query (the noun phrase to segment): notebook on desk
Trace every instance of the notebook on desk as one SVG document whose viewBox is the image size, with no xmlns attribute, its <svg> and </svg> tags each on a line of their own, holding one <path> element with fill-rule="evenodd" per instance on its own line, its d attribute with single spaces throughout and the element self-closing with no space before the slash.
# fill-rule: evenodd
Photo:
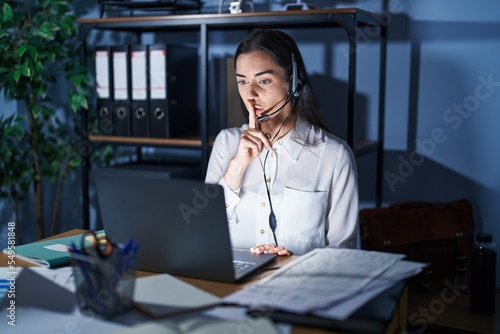
<svg viewBox="0 0 500 334">
<path fill-rule="evenodd" d="M 95 173 L 94 177 L 101 216 L 106 235 L 115 242 L 122 243 L 132 237 L 141 245 L 138 257 L 137 269 L 225 282 L 237 282 L 243 280 L 273 260 L 277 255 L 265 254 L 253 254 L 247 250 L 232 249 L 225 207 L 224 193 L 221 186 L 206 184 L 202 181 L 171 179 L 167 176 L 163 177 L 157 173 L 149 175 L 133 175 L 109 169 L 101 169 Z"/>
</svg>

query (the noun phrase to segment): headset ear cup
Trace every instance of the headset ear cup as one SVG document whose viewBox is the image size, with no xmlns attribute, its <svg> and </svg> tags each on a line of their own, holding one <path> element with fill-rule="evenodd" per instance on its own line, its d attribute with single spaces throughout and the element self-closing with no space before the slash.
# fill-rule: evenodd
<svg viewBox="0 0 500 334">
<path fill-rule="evenodd" d="M 293 95 L 293 97 L 297 97 L 300 96 L 303 86 L 302 82 L 301 80 L 297 78 L 294 84 L 294 82 L 293 78 L 290 82 L 289 87 L 289 95 Z"/>
<path fill-rule="evenodd" d="M 295 94 L 294 92 L 294 97 L 299 97 L 301 93 L 303 86 L 302 81 L 299 79 L 297 79 L 296 83 Z"/>
<path fill-rule="evenodd" d="M 295 56 L 292 52 L 291 56 L 292 64 L 292 77 L 290 82 L 289 91 L 289 95 L 293 95 L 293 97 L 299 97 L 303 86 L 302 82 L 298 77 L 297 65 L 295 57 Z"/>
</svg>

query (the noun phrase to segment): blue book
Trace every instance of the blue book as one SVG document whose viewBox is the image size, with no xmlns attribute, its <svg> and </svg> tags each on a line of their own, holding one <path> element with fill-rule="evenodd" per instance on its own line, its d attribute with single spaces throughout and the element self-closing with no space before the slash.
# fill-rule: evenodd
<svg viewBox="0 0 500 334">
<path fill-rule="evenodd" d="M 76 246 L 79 247 L 81 243 L 82 236 L 80 233 L 79 235 L 50 239 L 17 246 L 15 248 L 15 254 L 16 258 L 45 267 L 51 268 L 69 264 L 70 260 L 70 255 L 68 249 L 72 243 Z M 9 252 L 7 248 L 2 251 L 7 254 Z M 97 231 L 98 235 L 103 233 L 103 231 Z"/>
<path fill-rule="evenodd" d="M 10 285 L 10 281 L 6 280 L 8 279 L 0 278 L 0 301 L 6 295 L 8 290 L 9 290 Z"/>
</svg>

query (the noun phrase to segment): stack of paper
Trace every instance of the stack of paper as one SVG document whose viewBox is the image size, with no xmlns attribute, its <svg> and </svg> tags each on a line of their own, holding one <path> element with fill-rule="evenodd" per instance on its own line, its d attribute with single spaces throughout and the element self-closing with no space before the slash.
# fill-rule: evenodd
<svg viewBox="0 0 500 334">
<path fill-rule="evenodd" d="M 248 306 L 279 310 L 300 314 L 309 313 L 337 320 L 344 320 L 368 301 L 384 290 L 392 286 L 401 280 L 416 274 L 421 271 L 425 264 L 403 261 L 404 255 L 360 250 L 346 249 L 323 248 L 314 250 L 304 255 L 267 277 L 225 298 L 225 302 Z"/>
</svg>

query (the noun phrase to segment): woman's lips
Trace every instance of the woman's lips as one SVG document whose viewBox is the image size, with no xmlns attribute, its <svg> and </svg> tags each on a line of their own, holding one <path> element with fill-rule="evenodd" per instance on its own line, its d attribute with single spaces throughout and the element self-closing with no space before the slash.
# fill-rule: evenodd
<svg viewBox="0 0 500 334">
<path fill-rule="evenodd" d="M 254 105 L 254 111 L 256 115 L 261 115 L 259 114 L 263 113 L 264 109 L 259 107 L 255 107 Z"/>
</svg>

